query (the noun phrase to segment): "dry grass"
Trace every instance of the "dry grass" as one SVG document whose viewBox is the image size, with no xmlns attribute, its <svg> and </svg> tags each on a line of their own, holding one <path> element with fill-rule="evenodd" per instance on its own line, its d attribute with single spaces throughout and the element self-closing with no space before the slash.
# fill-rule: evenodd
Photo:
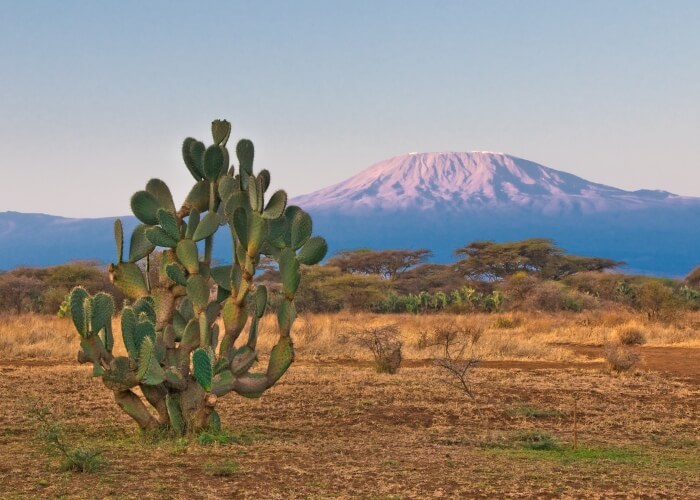
<svg viewBox="0 0 700 500">
<path fill-rule="evenodd" d="M 633 330 L 639 331 L 646 339 L 645 347 L 700 347 L 700 313 L 690 313 L 670 324 L 645 321 L 644 316 L 622 312 L 537 314 L 523 313 L 495 315 L 487 314 L 454 315 L 450 314 L 422 315 L 397 314 L 383 315 L 365 313 L 301 314 L 294 326 L 293 335 L 299 359 L 344 359 L 369 360 L 372 356 L 352 341 L 352 331 L 363 327 L 395 324 L 399 327 L 403 359 L 420 360 L 432 358 L 435 353 L 424 341 L 436 328 L 448 325 L 458 329 L 479 330 L 482 334 L 475 355 L 484 360 L 582 361 L 566 345 L 598 346 L 620 340 L 620 335 Z M 78 337 L 69 319 L 33 314 L 0 316 L 0 355 L 6 359 L 37 359 L 74 360 L 79 347 Z M 276 341 L 276 316 L 268 315 L 262 319 L 259 344 L 263 351 L 269 351 Z M 115 351 L 121 355 L 125 352 L 121 339 L 119 321 L 115 319 L 112 324 L 115 335 Z"/>
<path fill-rule="evenodd" d="M 277 385 L 256 401 L 233 396 L 222 398 L 218 409 L 224 425 L 235 439 L 207 445 L 192 437 L 177 441 L 146 439 L 115 405 L 111 394 L 87 367 L 74 362 L 79 342 L 69 320 L 31 315 L 0 318 L 0 400 L 5 401 L 0 416 L 0 498 L 368 498 L 423 498 L 433 494 L 448 498 L 582 498 L 655 496 L 693 499 L 700 490 L 700 381 L 698 349 L 670 349 L 657 346 L 700 346 L 697 332 L 698 314 L 688 315 L 672 325 L 653 324 L 628 313 L 598 314 L 429 316 L 349 314 L 300 316 L 293 331 L 299 359 Z M 450 325 L 479 334 L 479 356 L 486 360 L 469 375 L 474 400 L 446 384 L 442 373 L 430 363 L 415 362 L 435 355 L 425 340 L 435 328 Z M 56 458 L 47 456 L 36 438 L 38 427 L 25 413 L 33 401 L 53 407 L 73 447 L 100 448 L 108 465 L 97 474 L 62 473 Z M 572 363 L 582 351 L 603 355 L 599 345 L 616 338 L 618 330 L 631 324 L 643 327 L 649 344 L 634 349 L 645 353 L 636 374 L 614 377 L 600 369 L 602 362 Z M 408 361 L 396 375 L 376 374 L 371 367 L 371 355 L 349 338 L 354 327 L 397 323 Z M 275 342 L 275 317 L 264 317 L 260 344 L 264 351 Z M 578 450 L 572 452 L 574 400 L 577 404 Z M 118 352 L 123 352 L 117 321 L 113 321 Z"/>
<path fill-rule="evenodd" d="M 446 498 L 636 498 L 650 495 L 668 498 L 696 498 L 700 487 L 699 386 L 650 372 L 634 377 L 612 377 L 599 370 L 561 369 L 478 368 L 473 375 L 474 401 L 444 384 L 436 367 L 404 368 L 396 375 L 377 374 L 369 367 L 299 361 L 278 384 L 257 401 L 231 396 L 222 399 L 219 409 L 224 426 L 241 444 L 200 444 L 195 437 L 177 441 L 144 439 L 115 404 L 109 391 L 90 375 L 90 368 L 73 364 L 52 366 L 0 366 L 0 399 L 5 402 L 0 417 L 0 478 L 0 498 L 426 498 L 438 493 Z M 46 456 L 36 439 L 37 423 L 26 417 L 25 406 L 34 399 L 54 408 L 72 445 L 102 449 L 107 466 L 97 474 L 62 473 L 56 457 Z M 533 436 L 551 436 L 557 449 L 534 449 L 528 444 Z M 578 404 L 578 451 L 571 451 L 574 399 Z M 527 412 L 512 412 L 527 404 Z"/>
</svg>

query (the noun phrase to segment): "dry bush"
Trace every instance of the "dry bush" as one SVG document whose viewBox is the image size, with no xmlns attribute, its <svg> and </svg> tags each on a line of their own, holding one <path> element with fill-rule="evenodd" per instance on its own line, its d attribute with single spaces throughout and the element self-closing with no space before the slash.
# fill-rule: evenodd
<svg viewBox="0 0 700 500">
<path fill-rule="evenodd" d="M 646 343 L 646 334 L 642 327 L 634 323 L 629 323 L 617 329 L 616 334 L 617 339 L 621 344 L 630 346 L 631 345 L 642 345 Z"/>
<path fill-rule="evenodd" d="M 377 326 L 369 326 L 358 328 L 353 328 L 350 332 L 352 341 L 361 347 L 371 352 L 374 358 L 375 366 L 378 373 L 384 373 L 395 374 L 399 369 L 402 359 L 402 354 L 401 352 L 402 344 L 399 339 L 400 331 L 397 325 L 392 324 Z"/>
<path fill-rule="evenodd" d="M 435 365 L 442 369 L 446 375 L 445 383 L 460 390 L 466 395 L 473 399 L 472 382 L 471 374 L 473 370 L 479 363 L 479 359 L 475 352 L 475 347 L 481 337 L 482 333 L 481 329 L 459 329 L 452 325 L 436 327 L 433 332 L 434 343 L 440 354 L 434 359 Z"/>
<path fill-rule="evenodd" d="M 604 347 L 604 355 L 610 369 L 618 373 L 629 371 L 636 366 L 640 359 L 639 354 L 629 347 L 625 345 L 617 343 L 607 343 Z"/>
<path fill-rule="evenodd" d="M 521 323 L 521 319 L 516 317 L 510 316 L 499 316 L 494 323 L 493 327 L 497 329 L 512 329 L 518 327 Z"/>
</svg>

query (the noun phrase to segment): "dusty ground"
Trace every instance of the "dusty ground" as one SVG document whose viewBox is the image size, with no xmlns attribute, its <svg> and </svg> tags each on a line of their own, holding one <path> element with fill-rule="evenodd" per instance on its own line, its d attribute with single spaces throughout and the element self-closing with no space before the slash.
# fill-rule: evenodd
<svg viewBox="0 0 700 500">
<path fill-rule="evenodd" d="M 259 400 L 247 400 L 231 395 L 223 399 L 219 412 L 234 444 L 200 444 L 195 436 L 178 441 L 142 436 L 114 404 L 101 382 L 90 377 L 90 370 L 62 360 L 4 360 L 0 366 L 0 498 L 455 498 L 566 497 L 589 498 L 700 498 L 700 349 L 676 347 L 641 347 L 642 365 L 637 375 L 611 376 L 599 360 L 600 348 L 571 346 L 580 361 L 486 361 L 474 374 L 475 401 L 444 384 L 436 368 L 420 360 L 409 361 L 396 376 L 375 374 L 367 362 L 301 359 L 280 382 Z M 59 472 L 58 459 L 48 454 L 37 436 L 38 423 L 26 415 L 33 403 L 51 406 L 72 446 L 101 448 L 107 463 L 100 472 L 88 474 Z M 533 450 L 519 442 L 518 433 L 549 432 L 559 445 L 555 450 Z M 573 411 L 576 400 L 578 451 L 571 450 L 574 432 Z"/>
</svg>

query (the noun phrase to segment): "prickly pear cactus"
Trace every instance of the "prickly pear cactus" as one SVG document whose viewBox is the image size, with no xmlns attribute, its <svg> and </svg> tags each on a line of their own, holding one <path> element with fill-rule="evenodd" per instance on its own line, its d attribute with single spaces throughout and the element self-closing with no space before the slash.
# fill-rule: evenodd
<svg viewBox="0 0 700 500">
<path fill-rule="evenodd" d="M 82 287 L 75 288 L 70 295 L 70 313 L 82 341 L 78 361 L 93 364 L 93 371 L 115 395 L 116 403 L 143 428 L 166 426 L 180 434 L 220 423 L 215 409 L 218 398 L 232 391 L 246 397 L 256 398 L 280 379 L 295 358 L 290 332 L 296 315 L 294 298 L 300 279 L 300 265 L 314 265 L 324 258 L 328 246 L 321 237 L 312 237 L 312 219 L 299 207 L 287 205 L 287 193 L 279 190 L 265 200 L 271 177 L 268 171 L 253 172 L 254 146 L 246 138 L 236 144 L 237 169 L 230 165 L 227 143 L 231 129 L 229 122 L 219 119 L 212 123 L 212 146 L 187 137 L 182 146 L 183 161 L 196 182 L 181 207 L 177 210 L 167 184 L 155 178 L 131 198 L 131 209 L 140 222 L 131 235 L 126 255 L 121 221 L 115 221 L 116 262 L 108 267 L 112 281 L 132 302 L 121 312 L 121 332 L 127 356 L 113 356 L 112 321 L 114 302 L 107 293 L 90 296 Z M 265 371 L 251 371 L 258 362 L 256 347 L 259 321 L 268 308 L 268 291 L 253 281 L 261 256 L 268 256 L 277 261 L 282 279 L 283 300 L 277 311 L 279 339 L 271 352 Z M 232 265 L 212 267 L 211 259 L 214 233 L 226 226 L 233 237 Z M 151 280 L 147 271 L 152 254 L 158 249 L 163 249 L 155 279 Z M 133 391 L 137 386 L 152 409 Z M 246 340 L 239 338 L 248 324 Z M 219 317 L 224 321 L 220 332 Z"/>
</svg>

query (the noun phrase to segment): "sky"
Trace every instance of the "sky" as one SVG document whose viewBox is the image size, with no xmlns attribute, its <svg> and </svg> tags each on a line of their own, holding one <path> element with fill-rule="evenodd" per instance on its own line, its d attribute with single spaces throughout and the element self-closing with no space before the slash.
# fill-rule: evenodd
<svg viewBox="0 0 700 500">
<path fill-rule="evenodd" d="M 209 123 L 223 117 L 233 124 L 232 141 L 246 136 L 256 144 L 256 168 L 272 171 L 272 189 L 284 188 L 294 197 L 341 181 L 380 161 L 407 152 L 488 150 L 508 153 L 594 181 L 626 189 L 661 189 L 688 196 L 700 196 L 700 1 L 591 0 L 385 1 L 380 0 L 250 1 L 104 0 L 0 1 L 0 211 L 38 212 L 73 217 L 96 217 L 128 214 L 130 196 L 154 176 L 168 182 L 179 204 L 193 182 L 180 157 L 181 140 L 190 135 L 209 143 Z"/>
</svg>

